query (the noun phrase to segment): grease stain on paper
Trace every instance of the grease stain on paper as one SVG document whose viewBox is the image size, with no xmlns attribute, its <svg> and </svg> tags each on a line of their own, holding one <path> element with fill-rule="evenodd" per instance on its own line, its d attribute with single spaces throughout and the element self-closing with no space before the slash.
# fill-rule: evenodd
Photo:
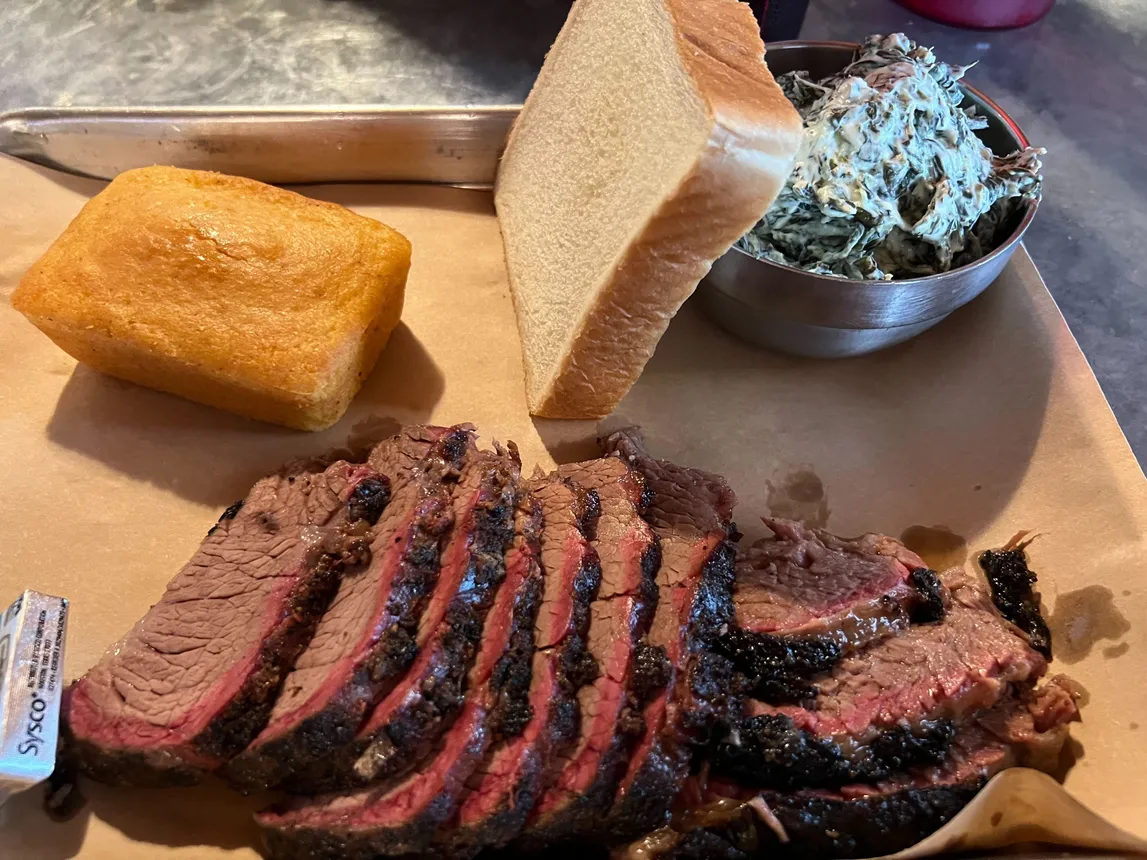
<svg viewBox="0 0 1147 860">
<path fill-rule="evenodd" d="M 1056 659 L 1068 664 L 1076 663 L 1088 656 L 1097 644 L 1105 640 L 1116 641 L 1131 630 L 1131 624 L 1115 605 L 1113 590 L 1099 585 L 1093 585 L 1058 595 L 1056 599 L 1054 609 L 1048 618 Z M 1124 651 L 1109 655 L 1105 652 L 1105 657 L 1120 656 Z M 1106 651 L 1118 650 L 1118 644 Z"/>
<path fill-rule="evenodd" d="M 773 480 L 766 480 L 767 494 L 766 506 L 771 516 L 799 521 L 810 527 L 821 528 L 826 526 L 831 512 L 828 504 L 827 493 L 822 481 L 810 466 L 800 466 L 790 471 L 775 474 Z"/>
<path fill-rule="evenodd" d="M 934 570 L 941 571 L 956 567 L 963 567 L 968 556 L 968 545 L 966 540 L 946 526 L 940 525 L 929 527 L 921 525 L 913 525 L 904 530 L 900 537 L 902 543 L 922 558 L 927 565 Z"/>
</svg>

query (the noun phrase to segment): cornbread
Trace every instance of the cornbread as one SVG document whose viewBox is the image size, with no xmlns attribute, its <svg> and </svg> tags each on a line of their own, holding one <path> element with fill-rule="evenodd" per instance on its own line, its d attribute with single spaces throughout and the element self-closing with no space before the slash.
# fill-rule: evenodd
<svg viewBox="0 0 1147 860">
<path fill-rule="evenodd" d="M 31 267 L 12 296 L 12 305 L 71 356 L 105 373 L 257 419 L 306 430 L 324 429 L 338 420 L 370 372 L 400 318 L 411 255 L 410 242 L 395 230 L 344 208 L 243 178 L 167 166 L 126 171 L 90 200 L 48 251 Z"/>
</svg>

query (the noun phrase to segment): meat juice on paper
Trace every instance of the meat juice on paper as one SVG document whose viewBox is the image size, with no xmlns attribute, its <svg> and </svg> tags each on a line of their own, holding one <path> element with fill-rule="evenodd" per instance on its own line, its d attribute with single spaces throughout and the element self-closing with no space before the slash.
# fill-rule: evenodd
<svg viewBox="0 0 1147 860">
<path fill-rule="evenodd" d="M 0 771 L 0 801 L 49 777 L 55 765 L 60 701 L 63 688 L 62 674 L 68 607 L 68 600 L 28 590 L 24 592 L 4 613 L 0 623 Z"/>
</svg>

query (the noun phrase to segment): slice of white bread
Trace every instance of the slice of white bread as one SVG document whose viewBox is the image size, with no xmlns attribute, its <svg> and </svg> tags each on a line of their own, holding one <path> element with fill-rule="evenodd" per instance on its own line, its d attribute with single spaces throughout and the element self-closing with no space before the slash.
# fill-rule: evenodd
<svg viewBox="0 0 1147 860">
<path fill-rule="evenodd" d="M 523 348 L 529 408 L 533 415 L 561 418 L 597 418 L 609 414 L 638 378 L 670 320 L 714 262 L 761 217 L 788 178 L 802 132 L 801 120 L 768 71 L 756 21 L 748 6 L 736 0 L 576 0 L 510 135 L 497 180 L 495 198 Z"/>
</svg>

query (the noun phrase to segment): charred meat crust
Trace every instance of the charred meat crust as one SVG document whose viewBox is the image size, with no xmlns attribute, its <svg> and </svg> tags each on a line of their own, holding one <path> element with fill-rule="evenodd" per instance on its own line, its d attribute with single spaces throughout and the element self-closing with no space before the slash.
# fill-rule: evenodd
<svg viewBox="0 0 1147 860">
<path fill-rule="evenodd" d="M 464 579 L 463 590 L 456 596 L 447 612 L 440 638 L 440 658 L 420 686 L 421 695 L 411 705 L 400 708 L 383 728 L 364 743 L 360 740 L 351 749 L 363 749 L 352 770 L 352 783 L 361 784 L 403 772 L 425 756 L 434 742 L 448 726 L 448 720 L 464 703 L 466 674 L 475 654 L 481 637 L 484 617 L 497 587 L 505 576 L 504 554 L 513 536 L 513 485 L 504 471 L 488 479 L 483 494 L 484 500 L 473 509 L 476 530 L 471 567 Z"/>
<path fill-rule="evenodd" d="M 501 740 L 515 737 L 521 733 L 532 716 L 529 694 L 532 677 L 532 666 L 534 647 L 534 628 L 543 592 L 543 582 L 539 563 L 542 522 L 542 510 L 536 499 L 528 495 L 521 504 L 525 511 L 522 539 L 531 560 L 532 572 L 522 587 L 515 604 L 512 619 L 512 631 L 507 648 L 495 665 L 487 685 L 491 701 L 490 713 L 487 719 L 487 729 L 493 738 Z"/>
<path fill-rule="evenodd" d="M 650 860 L 743 860 L 766 856 L 792 860 L 875 857 L 895 853 L 923 839 L 952 819 L 981 789 L 985 781 L 977 778 L 964 783 L 909 789 L 845 800 L 799 792 L 792 794 L 765 792 L 762 797 L 789 838 L 785 843 L 750 809 L 744 808 L 732 820 L 719 827 L 692 830 L 683 834 L 668 833 L 661 851 L 652 839 L 645 855 Z"/>
<path fill-rule="evenodd" d="M 647 454 L 639 432 L 622 430 L 598 441 L 603 450 L 629 463 L 644 478 L 644 515 L 659 539 L 662 554 L 657 609 L 646 647 L 664 653 L 670 671 L 658 673 L 656 664 L 645 671 L 639 650 L 633 695 L 643 706 L 644 724 L 614 798 L 604 828 L 609 837 L 622 840 L 662 824 L 687 772 L 691 743 L 722 733 L 731 717 L 740 713 L 740 694 L 730 659 L 713 651 L 713 643 L 733 619 L 732 593 L 736 530 L 730 519 L 735 499 L 724 478 L 652 458 Z"/>
<path fill-rule="evenodd" d="M 573 835 L 598 834 L 603 814 L 609 807 L 619 779 L 625 768 L 634 739 L 644 731 L 644 722 L 639 704 L 633 692 L 633 669 L 622 683 L 626 684 L 626 703 L 621 709 L 615 730 L 597 764 L 596 777 L 586 791 L 570 802 L 547 822 L 528 831 L 521 843 L 524 850 L 536 850 L 542 846 Z M 643 635 L 648 628 L 655 606 L 650 604 L 650 596 L 656 602 L 656 587 L 648 588 L 649 577 L 655 575 L 660 559 L 660 545 L 654 534 L 642 557 L 642 584 L 635 612 L 637 619 L 630 627 Z"/>
<path fill-rule="evenodd" d="M 759 828 L 767 851 L 786 858 L 858 858 L 880 856 L 897 852 L 914 844 L 937 830 L 958 813 L 982 788 L 985 780 L 975 779 L 967 783 L 921 789 L 914 788 L 852 800 L 841 800 L 802 796 L 766 794 L 765 799 L 789 836 L 789 842 L 783 845 L 765 828 Z"/>
<path fill-rule="evenodd" d="M 206 776 L 202 769 L 187 764 L 179 757 L 160 749 L 147 749 L 119 750 L 111 753 L 85 739 L 77 738 L 66 721 L 61 721 L 61 744 L 79 772 L 98 782 L 111 786 L 157 788 L 197 785 Z"/>
<path fill-rule="evenodd" d="M 722 632 L 728 629 L 733 617 L 732 589 L 734 576 L 735 546 L 729 539 L 720 542 L 704 563 L 690 609 L 684 653 L 688 703 L 682 715 L 682 729 L 695 740 L 703 741 L 726 728 L 740 714 L 742 706 L 741 688 L 736 678 L 733 661 L 715 650 L 714 646 Z M 728 529 L 735 530 L 731 522 Z"/>
<path fill-rule="evenodd" d="M 651 750 L 643 757 L 624 796 L 616 799 L 606 822 L 605 837 L 611 842 L 624 842 L 664 824 L 673 801 L 687 775 L 690 761 L 690 749 L 662 736 L 656 740 Z"/>
<path fill-rule="evenodd" d="M 529 484 L 542 502 L 545 575 L 555 596 L 569 596 L 568 614 L 560 614 L 557 629 L 552 617 L 546 621 L 546 646 L 539 639 L 531 679 L 530 699 L 538 702 L 522 735 L 503 744 L 491 753 L 486 764 L 494 768 L 492 777 L 480 770 L 455 820 L 438 834 L 431 856 L 456 858 L 472 856 L 487 846 L 503 846 L 517 836 L 548 783 L 554 761 L 569 748 L 579 730 L 578 689 L 597 678 L 598 666 L 587 646 L 590 605 L 597 593 L 601 577 L 600 560 L 588 542 L 601 510 L 598 494 L 556 474 L 535 477 Z M 576 566 L 571 566 L 571 556 L 577 559 Z"/>
<path fill-rule="evenodd" d="M 661 561 L 660 541 L 640 512 L 646 501 L 644 477 L 621 458 L 608 458 L 560 467 L 559 475 L 598 492 L 602 509 L 593 537 L 602 565 L 602 589 L 590 609 L 592 619 L 603 621 L 602 636 L 593 657 L 601 661 L 609 647 L 616 665 L 601 666 L 594 688 L 580 707 L 596 707 L 587 702 L 609 703 L 590 724 L 583 713 L 571 759 L 562 763 L 553 777 L 552 795 L 544 793 L 518 847 L 532 851 L 572 835 L 594 832 L 611 802 L 635 736 L 645 729 L 642 714 L 633 690 L 634 656 L 652 621 L 658 598 L 656 577 Z M 616 717 L 606 724 L 601 717 L 617 706 Z M 629 652 L 611 647 L 625 636 Z M 564 779 L 575 773 L 576 789 Z"/>
<path fill-rule="evenodd" d="M 637 647 L 635 654 L 633 682 L 631 688 L 638 703 L 643 705 L 650 701 L 668 683 L 670 674 L 673 670 L 664 647 L 643 641 Z"/>
<path fill-rule="evenodd" d="M 815 699 L 818 690 L 808 678 L 829 670 L 843 657 L 843 650 L 839 642 L 832 638 L 815 636 L 780 636 L 764 633 L 754 633 L 733 627 L 715 641 L 714 651 L 732 661 L 733 666 L 744 676 L 747 692 L 755 698 L 774 704 L 788 703 L 806 705 Z"/>
<path fill-rule="evenodd" d="M 370 857 L 425 852 L 439 830 L 456 809 L 466 784 L 499 735 L 516 715 L 530 716 L 529 693 L 533 652 L 533 632 L 542 593 L 539 554 L 540 509 L 529 494 L 523 493 L 519 499 L 513 546 L 507 548 L 504 580 L 497 588 L 477 657 L 468 675 L 465 706 L 422 766 L 399 781 L 384 783 L 378 790 L 349 795 L 354 800 L 332 812 L 325 801 L 285 809 L 282 816 L 271 814 L 261 818 L 268 830 L 281 832 L 273 838 L 281 846 L 290 837 L 296 853 L 305 849 L 311 856 L 346 857 Z M 341 833 L 340 845 L 333 853 L 323 854 L 329 830 Z M 531 661 L 523 670 L 513 665 L 523 660 Z"/>
<path fill-rule="evenodd" d="M 621 732 L 631 742 L 646 730 L 642 708 L 656 694 L 658 686 L 664 686 L 664 679 L 657 685 L 657 676 L 662 674 L 654 665 L 657 659 L 655 646 L 649 646 L 645 639 L 653 619 L 659 598 L 656 576 L 662 559 L 660 538 L 654 532 L 641 558 L 641 576 L 633 634 L 638 640 L 634 648 L 634 657 L 626 690 L 626 703 L 618 719 L 618 725 Z M 640 661 L 644 653 L 647 662 L 644 667 Z M 643 490 L 643 505 L 647 504 Z M 643 674 L 652 671 L 653 677 Z"/>
<path fill-rule="evenodd" d="M 982 552 L 979 559 L 991 589 L 992 599 L 1002 615 L 1026 634 L 1032 647 L 1049 659 L 1052 655 L 1050 630 L 1040 611 L 1040 595 L 1032 589 L 1037 581 L 1037 575 L 1029 569 L 1023 546 L 996 551 L 990 550 Z"/>
<path fill-rule="evenodd" d="M 323 611 L 336 593 L 343 563 L 341 557 L 322 554 L 310 577 L 299 582 L 284 612 L 284 621 L 260 646 L 255 669 L 244 683 L 238 695 L 195 741 L 196 752 L 213 759 L 227 760 L 241 752 L 265 724 L 281 685 L 295 659 L 308 642 Z M 109 785 L 155 787 L 196 784 L 205 774 L 202 769 L 184 764 L 178 757 L 162 750 L 121 750 L 111 753 L 71 734 L 67 720 L 61 722 L 69 753 L 86 776 Z"/>
<path fill-rule="evenodd" d="M 207 536 L 213 535 L 218 529 L 220 524 L 227 520 L 234 519 L 242 508 L 246 500 L 240 499 L 225 509 L 216 522 L 207 532 Z"/>
<path fill-rule="evenodd" d="M 376 524 L 383 511 L 389 503 L 391 497 L 390 482 L 386 476 L 382 475 L 377 477 L 365 479 L 356 486 L 352 494 L 349 511 L 350 519 L 364 521 L 371 525 Z"/>
<path fill-rule="evenodd" d="M 265 724 L 283 681 L 297 657 L 309 640 L 321 615 L 336 594 L 343 565 L 343 559 L 324 553 L 314 570 L 314 574 L 293 595 L 286 613 L 291 621 L 281 625 L 262 644 L 257 662 L 259 667 L 246 681 L 240 694 L 212 724 L 196 744 L 209 756 L 227 760 L 242 751 Z"/>
<path fill-rule="evenodd" d="M 156 747 L 144 748 L 105 747 L 74 732 L 70 700 L 82 678 L 65 693 L 65 706 L 61 721 L 61 733 L 70 761 L 86 776 L 113 785 L 157 786 L 194 784 L 242 751 L 265 725 L 286 676 L 311 638 L 321 616 L 337 592 L 343 569 L 369 561 L 369 548 L 349 528 L 349 501 L 345 500 L 331 512 L 326 522 L 337 527 L 328 536 L 330 543 L 322 549 L 312 548 L 305 553 L 302 572 L 279 608 L 279 618 L 267 637 L 259 643 L 251 668 L 222 710 L 184 747 L 197 761 L 188 761 L 180 751 Z M 338 468 L 338 464 L 327 461 L 291 464 L 280 472 L 291 486 L 303 475 L 320 475 L 327 467 Z M 379 477 L 362 466 L 345 474 L 352 483 Z M 257 518 L 271 534 L 280 528 L 273 512 L 261 512 Z M 235 519 L 246 504 L 246 499 L 227 508 L 217 525 Z"/>
<path fill-rule="evenodd" d="M 774 714 L 749 717 L 726 739 L 714 744 L 711 761 L 715 772 L 732 777 L 746 785 L 772 789 L 825 788 L 882 780 L 909 767 L 938 764 L 942 761 L 956 732 L 955 724 L 949 719 L 929 720 L 912 727 L 898 725 L 876 732 L 872 738 L 847 750 L 830 738 L 821 738 L 796 728 L 788 716 Z"/>
<path fill-rule="evenodd" d="M 395 562 L 383 616 L 390 621 L 345 682 L 320 709 L 265 741 L 261 737 L 226 766 L 225 777 L 241 790 L 257 790 L 277 785 L 352 741 L 366 711 L 386 689 L 386 682 L 407 669 L 417 653 L 415 635 L 424 607 L 437 579 L 440 546 L 453 521 L 449 505 L 450 490 L 473 439 L 472 430 L 459 428 L 426 428 L 418 440 L 426 457 L 417 463 L 417 485 L 404 506 L 411 512 L 398 511 L 400 518 L 409 517 L 409 524 L 392 538 L 405 548 Z M 357 484 L 350 505 L 351 517 L 375 524 L 383 512 L 382 501 L 390 503 L 390 481 L 383 475 Z M 397 460 L 402 449 L 389 449 Z M 384 546 L 380 564 L 389 550 Z M 401 453 L 409 457 L 409 448 Z"/>
<path fill-rule="evenodd" d="M 469 539 L 468 557 L 459 590 L 450 596 L 443 620 L 422 649 L 428 656 L 425 667 L 421 655 L 398 683 L 416 693 L 397 707 L 381 725 L 360 730 L 357 738 L 332 750 L 330 755 L 288 779 L 286 788 L 306 794 L 361 786 L 380 779 L 399 776 L 425 758 L 464 702 L 466 676 L 481 638 L 484 616 L 505 573 L 504 554 L 513 536 L 514 493 L 517 476 L 516 456 L 476 452 L 469 468 L 483 469 L 478 498 L 470 514 L 469 534 L 464 537 L 457 532 L 468 525 L 456 521 L 454 539 Z M 421 671 L 420 678 L 411 678 L 409 672 Z"/>
<path fill-rule="evenodd" d="M 940 622 L 944 617 L 946 609 L 944 597 L 945 590 L 935 571 L 928 568 L 914 568 L 909 575 L 909 582 L 917 592 L 917 600 L 913 602 L 910 608 L 911 621 L 916 624 Z"/>
</svg>

